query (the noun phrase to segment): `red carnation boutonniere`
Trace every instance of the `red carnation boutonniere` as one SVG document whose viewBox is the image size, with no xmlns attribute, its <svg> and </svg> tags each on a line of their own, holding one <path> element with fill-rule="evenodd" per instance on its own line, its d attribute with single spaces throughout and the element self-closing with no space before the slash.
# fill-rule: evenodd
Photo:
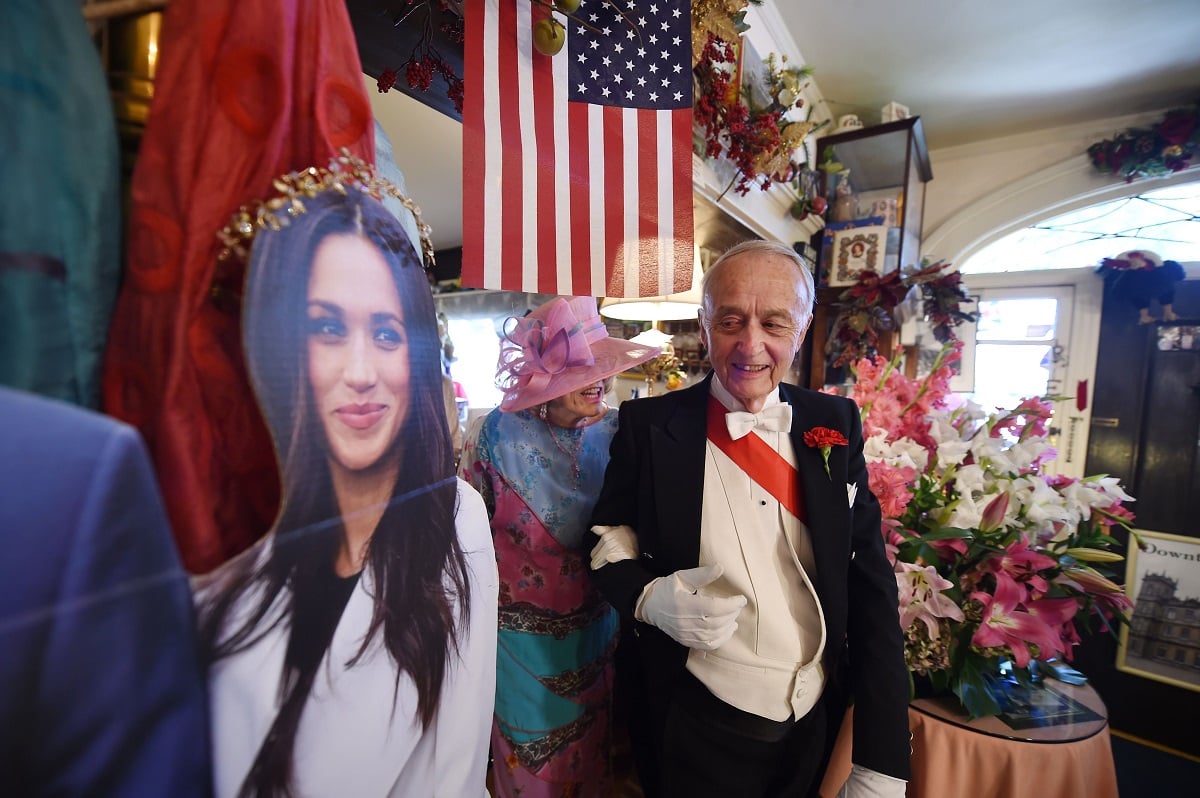
<svg viewBox="0 0 1200 798">
<path fill-rule="evenodd" d="M 819 449 L 822 455 L 827 476 L 831 478 L 829 463 L 830 454 L 833 446 L 843 446 L 848 445 L 848 440 L 843 434 L 836 430 L 826 427 L 819 426 L 811 429 L 803 434 L 803 440 L 806 445 Z"/>
</svg>

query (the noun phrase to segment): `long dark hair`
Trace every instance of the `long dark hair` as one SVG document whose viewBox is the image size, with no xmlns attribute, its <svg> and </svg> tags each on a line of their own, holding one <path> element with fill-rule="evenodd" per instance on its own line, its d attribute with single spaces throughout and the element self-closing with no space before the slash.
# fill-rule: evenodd
<svg viewBox="0 0 1200 798">
<path fill-rule="evenodd" d="M 470 613 L 465 558 L 457 540 L 454 517 L 457 492 L 450 439 L 444 413 L 438 332 L 432 298 L 420 260 L 396 218 L 381 203 L 362 193 L 326 191 L 304 202 L 307 209 L 282 230 L 260 232 L 252 250 L 245 297 L 244 338 L 249 372 L 276 449 L 282 472 L 282 505 L 269 538 L 217 571 L 200 610 L 202 647 L 210 663 L 248 649 L 281 624 L 305 629 L 307 609 L 320 600 L 319 590 L 332 569 L 343 529 L 329 470 L 325 434 L 314 407 L 307 356 L 307 291 L 314 253 L 328 235 L 358 234 L 374 244 L 387 262 L 398 289 L 410 344 L 410 409 L 396 442 L 400 465 L 392 497 L 367 547 L 364 569 L 369 569 L 375 586 L 372 621 L 351 666 L 361 660 L 379 632 L 397 668 L 396 683 L 408 672 L 418 690 L 418 712 L 424 729 L 433 721 L 448 659 L 458 652 L 456 621 Z M 281 680 L 280 709 L 241 789 L 242 796 L 290 795 L 294 739 L 320 661 L 299 667 L 287 666 Z M 252 609 L 227 631 L 235 607 L 248 598 Z"/>
</svg>

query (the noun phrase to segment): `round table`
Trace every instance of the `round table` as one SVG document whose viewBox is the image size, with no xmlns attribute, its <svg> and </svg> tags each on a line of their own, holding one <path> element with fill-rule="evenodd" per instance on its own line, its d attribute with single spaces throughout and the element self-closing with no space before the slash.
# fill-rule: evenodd
<svg viewBox="0 0 1200 798">
<path fill-rule="evenodd" d="M 913 734 L 912 775 L 906 795 L 933 798 L 1027 798 L 1032 795 L 1059 798 L 1118 798 L 1106 709 L 1097 692 L 1088 685 L 1074 686 L 1047 678 L 1045 693 L 1035 693 L 1034 705 L 1057 722 L 1017 729 L 998 716 L 969 720 L 953 697 L 917 699 L 909 707 L 910 728 Z M 833 798 L 849 774 L 851 763 L 852 709 L 843 725 L 820 791 L 822 798 Z M 1073 720 L 1081 705 L 1094 718 Z M 1015 726 L 1026 726 L 1019 718 L 1013 717 Z"/>
</svg>

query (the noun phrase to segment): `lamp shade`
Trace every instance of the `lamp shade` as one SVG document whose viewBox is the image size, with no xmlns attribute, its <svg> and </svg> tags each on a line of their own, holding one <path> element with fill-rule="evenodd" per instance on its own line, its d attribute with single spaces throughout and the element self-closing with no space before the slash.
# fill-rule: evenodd
<svg viewBox="0 0 1200 798">
<path fill-rule="evenodd" d="M 599 310 L 600 315 L 610 318 L 628 321 L 652 321 L 695 320 L 701 304 L 701 270 L 698 248 L 694 255 L 691 287 L 687 291 L 669 295 L 623 298 L 602 298 Z"/>
<path fill-rule="evenodd" d="M 599 311 L 602 316 L 619 320 L 644 321 L 695 320 L 700 306 L 699 290 L 695 292 L 696 296 L 690 299 L 678 299 L 674 297 L 689 297 L 693 292 L 689 291 L 679 294 L 666 296 L 646 297 L 631 299 L 602 299 Z"/>
</svg>

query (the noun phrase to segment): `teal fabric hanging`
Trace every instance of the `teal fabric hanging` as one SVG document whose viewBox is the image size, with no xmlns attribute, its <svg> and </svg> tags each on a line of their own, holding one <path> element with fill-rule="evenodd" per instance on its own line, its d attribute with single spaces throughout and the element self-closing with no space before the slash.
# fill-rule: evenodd
<svg viewBox="0 0 1200 798">
<path fill-rule="evenodd" d="M 120 220 L 119 153 L 115 123 L 105 76 L 77 0 L 6 0 L 0 43 L 0 165 L 8 189 L 0 194 L 0 383 L 92 407 L 98 406 L 100 365 L 120 272 L 119 233 Z"/>
</svg>

